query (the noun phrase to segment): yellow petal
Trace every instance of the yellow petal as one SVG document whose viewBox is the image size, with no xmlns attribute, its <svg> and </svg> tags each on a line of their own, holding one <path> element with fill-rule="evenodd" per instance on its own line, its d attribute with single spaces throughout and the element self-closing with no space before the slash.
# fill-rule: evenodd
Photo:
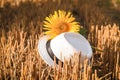
<svg viewBox="0 0 120 80">
<path fill-rule="evenodd" d="M 74 16 L 70 13 L 72 12 L 68 12 L 68 13 L 64 11 L 58 10 L 59 11 L 55 11 L 53 15 L 51 13 L 49 17 L 46 17 L 44 22 L 43 23 L 43 27 L 44 25 L 43 29 L 45 30 L 45 34 L 47 35 L 51 35 L 50 39 L 51 39 L 60 34 L 60 33 L 67 32 L 79 32 L 80 28 L 80 27 L 79 23 L 75 21 L 75 17 L 72 17 Z"/>
</svg>

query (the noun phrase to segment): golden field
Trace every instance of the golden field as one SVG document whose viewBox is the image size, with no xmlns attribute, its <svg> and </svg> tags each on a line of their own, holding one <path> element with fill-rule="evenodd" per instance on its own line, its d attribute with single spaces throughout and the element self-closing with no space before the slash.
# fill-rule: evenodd
<svg viewBox="0 0 120 80">
<path fill-rule="evenodd" d="M 98 6 L 95 5 L 97 1 L 93 2 L 90 3 L 89 0 L 80 0 L 82 1 L 76 0 L 68 0 L 64 1 L 60 0 L 37 0 L 29 1 L 23 0 L 23 3 L 17 2 L 15 2 L 11 0 L 8 1 L 11 3 L 3 2 L 6 0 L 1 0 L 0 17 L 0 80 L 120 80 L 120 26 L 119 22 L 120 18 L 119 13 L 120 13 L 119 9 L 114 8 L 109 5 L 106 6 L 107 2 L 102 4 Z M 87 60 L 84 62 L 84 71 L 82 71 L 82 67 L 83 65 L 80 64 L 80 55 L 75 55 L 69 62 L 67 61 L 64 62 L 63 69 L 60 62 L 58 67 L 55 63 L 54 68 L 48 66 L 41 58 L 38 52 L 37 45 L 38 47 L 38 41 L 43 34 L 42 25 L 43 27 L 43 22 L 44 18 L 54 11 L 59 9 L 69 11 L 71 11 L 76 18 L 76 21 L 80 22 L 80 25 L 84 27 L 87 31 L 86 35 L 85 36 L 93 47 L 93 55 L 91 61 L 91 66 L 87 64 Z"/>
</svg>

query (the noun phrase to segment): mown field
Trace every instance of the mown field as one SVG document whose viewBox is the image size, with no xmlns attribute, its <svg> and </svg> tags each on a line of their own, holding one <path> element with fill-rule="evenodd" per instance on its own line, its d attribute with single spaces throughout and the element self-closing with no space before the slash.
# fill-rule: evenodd
<svg viewBox="0 0 120 80">
<path fill-rule="evenodd" d="M 82 0 L 64 0 L 37 0 L 29 1 L 23 0 L 23 2 L 16 1 L 9 0 L 9 2 L 5 2 L 5 0 L 1 0 L 0 5 L 1 3 L 0 12 L 0 80 L 120 80 L 120 16 L 120 12 L 119 8 L 114 7 L 108 0 L 104 1 L 94 0 L 96 1 Z M 83 65 L 80 64 L 80 55 L 75 55 L 69 62 L 67 61 L 64 62 L 63 69 L 60 62 L 58 67 L 56 63 L 54 68 L 48 66 L 41 58 L 38 52 L 37 45 L 38 47 L 38 41 L 43 34 L 43 28 L 42 30 L 44 18 L 55 11 L 61 9 L 59 10 L 71 11 L 72 13 L 76 19 L 76 21 L 80 22 L 80 25 L 84 27 L 85 31 L 82 32 L 87 39 L 88 39 L 90 43 L 93 47 L 93 55 L 91 61 L 91 66 L 87 64 L 87 60 L 84 62 L 84 71 L 82 71 L 82 67 Z"/>
</svg>

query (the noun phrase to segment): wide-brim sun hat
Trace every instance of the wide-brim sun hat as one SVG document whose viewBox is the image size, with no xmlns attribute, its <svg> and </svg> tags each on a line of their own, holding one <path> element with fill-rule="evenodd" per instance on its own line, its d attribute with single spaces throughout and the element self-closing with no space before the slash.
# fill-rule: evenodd
<svg viewBox="0 0 120 80">
<path fill-rule="evenodd" d="M 69 60 L 75 53 L 80 53 L 81 55 L 81 63 L 83 63 L 86 58 L 87 58 L 89 61 L 92 56 L 92 49 L 89 42 L 88 41 L 85 37 L 78 33 L 69 32 L 65 32 L 60 34 L 54 38 L 50 40 L 49 41 L 50 36 L 48 35 L 46 35 L 40 38 L 38 44 L 38 51 L 43 60 L 50 66 L 54 66 L 54 56 L 56 57 L 57 61 L 59 61 L 64 62 L 64 58 L 65 60 Z"/>
</svg>

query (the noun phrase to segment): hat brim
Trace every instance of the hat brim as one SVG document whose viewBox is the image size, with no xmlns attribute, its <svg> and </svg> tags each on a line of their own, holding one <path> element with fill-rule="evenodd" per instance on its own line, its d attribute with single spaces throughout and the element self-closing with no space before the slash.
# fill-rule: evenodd
<svg viewBox="0 0 120 80">
<path fill-rule="evenodd" d="M 54 64 L 54 62 L 49 55 L 46 48 L 46 44 L 48 40 L 48 39 L 51 37 L 47 35 L 42 37 L 41 37 L 38 42 L 38 51 L 43 60 L 50 66 L 53 66 Z"/>
</svg>

